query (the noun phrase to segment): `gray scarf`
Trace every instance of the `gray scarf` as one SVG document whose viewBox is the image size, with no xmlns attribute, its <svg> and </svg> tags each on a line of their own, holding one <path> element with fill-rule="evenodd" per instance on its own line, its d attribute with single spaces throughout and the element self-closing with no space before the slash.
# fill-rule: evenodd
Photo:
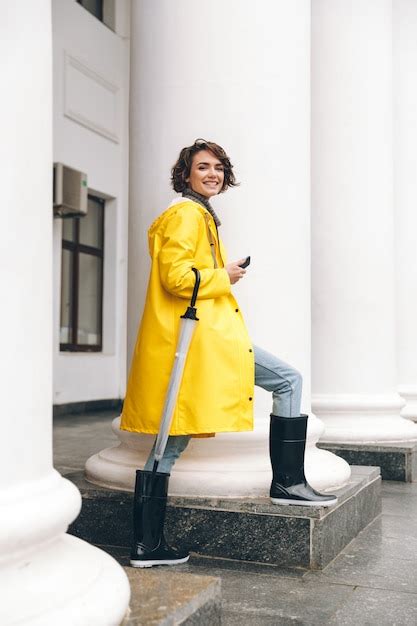
<svg viewBox="0 0 417 626">
<path fill-rule="evenodd" d="M 221 223 L 217 215 L 206 197 L 200 194 L 189 188 L 187 188 L 182 192 L 182 196 L 188 198 L 197 202 L 204 206 L 209 212 L 213 218 L 217 227 L 221 225 Z"/>
</svg>

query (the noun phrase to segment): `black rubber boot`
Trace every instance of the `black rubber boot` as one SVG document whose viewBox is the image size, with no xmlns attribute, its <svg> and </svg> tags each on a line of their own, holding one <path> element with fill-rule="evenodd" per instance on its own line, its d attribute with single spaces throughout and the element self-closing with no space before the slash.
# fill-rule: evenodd
<svg viewBox="0 0 417 626">
<path fill-rule="evenodd" d="M 170 474 L 137 470 L 136 475 L 133 515 L 134 538 L 130 556 L 130 564 L 134 567 L 150 567 L 156 565 L 172 565 L 184 563 L 189 559 L 189 553 L 178 551 L 167 544 L 163 532 L 164 526 L 169 478 Z"/>
<path fill-rule="evenodd" d="M 319 493 L 312 488 L 307 481 L 304 472 L 304 460 L 308 415 L 302 414 L 298 417 L 284 417 L 271 414 L 270 429 L 270 456 L 273 474 L 270 492 L 271 501 L 275 504 L 285 504 L 309 506 L 329 506 L 337 503 L 337 496 Z"/>
</svg>

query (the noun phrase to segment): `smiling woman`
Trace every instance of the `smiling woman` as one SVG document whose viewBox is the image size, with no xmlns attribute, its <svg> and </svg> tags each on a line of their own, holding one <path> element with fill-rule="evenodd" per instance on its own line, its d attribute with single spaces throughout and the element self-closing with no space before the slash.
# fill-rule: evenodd
<svg viewBox="0 0 417 626">
<path fill-rule="evenodd" d="M 198 193 L 207 197 L 218 194 L 223 186 L 224 178 L 224 167 L 220 160 L 216 158 L 213 154 L 206 150 L 201 150 L 193 160 L 189 178 L 185 180 L 193 190 Z"/>
<path fill-rule="evenodd" d="M 193 436 L 208 436 L 215 433 L 253 430 L 254 383 L 273 393 L 273 412 L 271 416 L 271 461 L 273 473 L 270 495 L 273 503 L 327 506 L 337 501 L 335 496 L 316 493 L 307 482 L 304 473 L 304 458 L 307 416 L 300 414 L 302 377 L 294 368 L 251 343 L 241 311 L 230 287 L 245 276 L 244 259 L 226 264 L 226 253 L 218 232 L 219 220 L 209 201 L 214 196 L 237 184 L 229 158 L 223 148 L 212 142 L 198 140 L 182 150 L 172 170 L 172 186 L 181 194 L 154 222 L 147 233 L 152 263 L 144 311 L 133 356 L 120 425 L 121 430 L 157 435 L 176 357 L 181 318 L 194 290 L 195 280 L 194 270 L 198 270 L 201 279 L 198 291 L 198 320 L 186 358 L 165 451 L 159 452 L 156 472 L 154 445 L 143 470 L 137 470 L 134 505 L 134 535 L 130 563 L 135 567 L 182 563 L 188 559 L 188 554 L 171 548 L 162 537 L 170 470 Z"/>
<path fill-rule="evenodd" d="M 202 195 L 207 198 L 226 191 L 228 187 L 236 186 L 240 183 L 236 182 L 232 164 L 224 149 L 216 143 L 203 140 L 204 139 L 197 139 L 192 146 L 183 148 L 176 163 L 173 167 L 171 180 L 174 190 L 178 192 L 184 192 L 187 187 Z"/>
</svg>

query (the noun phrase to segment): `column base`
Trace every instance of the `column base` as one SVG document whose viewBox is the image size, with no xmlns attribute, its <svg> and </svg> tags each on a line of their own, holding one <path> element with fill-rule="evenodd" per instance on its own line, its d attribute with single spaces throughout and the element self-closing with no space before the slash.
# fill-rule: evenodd
<svg viewBox="0 0 417 626">
<path fill-rule="evenodd" d="M 324 433 L 320 440 L 329 443 L 345 443 L 362 445 L 370 443 L 374 444 L 397 443 L 409 441 L 417 441 L 417 425 L 408 419 L 401 417 L 400 412 L 404 405 L 403 399 L 397 394 L 382 395 L 354 394 L 340 394 L 334 395 L 322 394 L 313 396 L 312 406 L 315 413 L 323 422 L 325 429 Z"/>
<path fill-rule="evenodd" d="M 401 411 L 401 417 L 417 422 L 417 386 L 404 385 L 397 388 L 399 395 L 404 399 L 405 405 Z"/>
<path fill-rule="evenodd" d="M 179 496 L 236 497 L 236 498 L 266 496 L 269 490 L 272 476 L 269 455 L 269 421 L 260 418 L 254 432 L 232 433 L 222 433 L 213 438 L 194 438 L 176 463 L 169 487 L 171 495 Z M 86 479 L 90 482 L 103 487 L 125 491 L 134 491 L 136 468 L 143 468 L 155 439 L 155 435 L 143 435 L 119 430 L 120 417 L 113 419 L 112 430 L 121 441 L 119 445 L 104 449 L 87 460 L 85 468 Z M 311 485 L 317 490 L 329 492 L 344 485 L 349 481 L 350 471 L 349 465 L 342 459 L 326 451 L 318 449 L 315 445 L 324 429 L 320 421 L 312 415 L 309 420 L 307 444 L 305 458 L 306 475 Z"/>
<path fill-rule="evenodd" d="M 28 626 L 83 626 L 87 624 L 120 624 L 126 614 L 129 602 L 130 592 L 129 582 L 121 566 L 110 556 L 103 551 L 69 534 L 65 534 L 38 553 L 28 554 L 26 558 L 9 569 L 7 580 L 2 581 L 2 605 L 0 609 L 0 622 L 5 624 L 21 622 Z"/>
<path fill-rule="evenodd" d="M 170 497 L 167 512 L 166 535 L 174 545 L 205 556 L 272 564 L 281 566 L 320 569 L 328 563 L 366 526 L 381 512 L 379 468 L 354 467 L 348 485 L 337 491 L 339 503 L 333 507 L 326 508 L 272 505 L 268 497 L 240 498 Z M 83 499 L 83 508 L 80 516 L 70 527 L 69 532 L 94 543 L 104 545 L 130 546 L 132 538 L 132 494 L 100 488 L 85 481 L 81 471 L 65 475 L 80 488 Z"/>
<path fill-rule="evenodd" d="M 2 522 L 0 584 L 2 599 L 0 606 L 0 624 L 23 623 L 28 626 L 83 626 L 87 624 L 120 624 L 128 607 L 130 591 L 127 577 L 118 563 L 107 554 L 83 541 L 65 533 L 69 523 L 77 517 L 81 503 L 81 496 L 73 483 L 63 478 L 54 469 L 47 476 L 20 484 L 2 493 Z"/>
<path fill-rule="evenodd" d="M 353 444 L 351 443 L 329 441 L 321 440 L 318 445 L 321 448 L 337 455 L 344 459 L 350 464 L 364 466 L 379 466 L 381 470 L 381 476 L 383 480 L 388 480 L 404 482 L 413 482 L 417 481 L 417 442 L 411 442 L 387 443 L 389 442 Z"/>
</svg>

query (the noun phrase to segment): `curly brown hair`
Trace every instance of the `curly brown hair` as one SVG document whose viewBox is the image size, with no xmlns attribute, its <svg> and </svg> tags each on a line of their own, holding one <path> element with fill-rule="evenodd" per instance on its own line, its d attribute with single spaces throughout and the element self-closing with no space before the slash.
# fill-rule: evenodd
<svg viewBox="0 0 417 626">
<path fill-rule="evenodd" d="M 224 192 L 227 188 L 239 185 L 236 181 L 231 162 L 224 149 L 219 145 L 213 142 L 207 141 L 203 139 L 196 139 L 193 145 L 183 148 L 180 153 L 179 158 L 172 168 L 171 173 L 171 182 L 172 186 L 176 192 L 183 192 L 188 186 L 186 179 L 190 176 L 192 160 L 195 154 L 203 150 L 210 151 L 213 155 L 217 157 L 222 164 L 224 169 L 224 181 L 220 193 Z"/>
</svg>

